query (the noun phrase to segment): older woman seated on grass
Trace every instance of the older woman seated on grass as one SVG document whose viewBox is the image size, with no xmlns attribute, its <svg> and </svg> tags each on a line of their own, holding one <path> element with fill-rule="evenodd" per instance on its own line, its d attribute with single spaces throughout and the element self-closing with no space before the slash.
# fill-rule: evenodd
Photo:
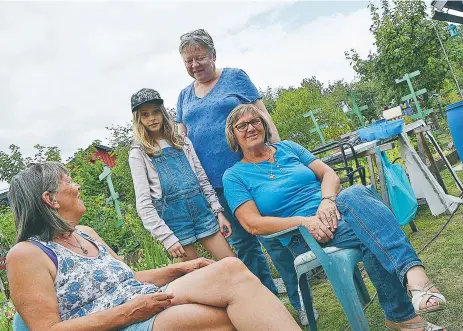
<svg viewBox="0 0 463 331">
<path fill-rule="evenodd" d="M 15 176 L 11 182 L 9 196 L 14 215 L 18 237 L 18 242 L 10 251 L 7 257 L 7 270 L 13 303 L 29 329 L 53 331 L 64 330 L 124 330 L 129 331 L 173 330 L 300 330 L 293 318 L 275 296 L 236 258 L 226 258 L 218 262 L 204 259 L 198 259 L 153 270 L 133 272 L 90 227 L 77 225 L 85 211 L 84 203 L 79 197 L 79 185 L 75 185 L 62 164 L 48 162 L 33 165 Z"/>
<path fill-rule="evenodd" d="M 364 266 L 378 292 L 379 301 L 386 315 L 386 327 L 390 330 L 436 331 L 445 329 L 426 322 L 416 314 L 445 309 L 446 301 L 429 280 L 419 259 L 391 211 L 364 186 L 356 185 L 340 192 L 340 180 L 333 170 L 300 145 L 290 141 L 285 141 L 269 144 L 271 134 L 267 122 L 253 105 L 240 105 L 231 112 L 226 121 L 226 136 L 229 147 L 235 152 L 242 151 L 243 159 L 225 172 L 223 179 L 226 198 L 231 209 L 245 229 L 254 235 L 264 235 L 303 225 L 323 247 L 334 246 L 341 248 L 362 248 Z M 298 233 L 292 239 L 288 247 L 295 256 L 311 250 Z"/>
</svg>

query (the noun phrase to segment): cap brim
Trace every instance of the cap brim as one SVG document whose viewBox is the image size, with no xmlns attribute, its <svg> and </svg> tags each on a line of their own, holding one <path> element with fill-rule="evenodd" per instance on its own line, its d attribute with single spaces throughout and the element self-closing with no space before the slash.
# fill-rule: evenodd
<svg viewBox="0 0 463 331">
<path fill-rule="evenodd" d="M 145 101 L 143 102 L 132 106 L 132 112 L 136 111 L 139 106 L 146 103 L 152 103 L 158 105 L 162 105 L 163 103 L 163 99 L 153 99 L 151 100 Z"/>
</svg>

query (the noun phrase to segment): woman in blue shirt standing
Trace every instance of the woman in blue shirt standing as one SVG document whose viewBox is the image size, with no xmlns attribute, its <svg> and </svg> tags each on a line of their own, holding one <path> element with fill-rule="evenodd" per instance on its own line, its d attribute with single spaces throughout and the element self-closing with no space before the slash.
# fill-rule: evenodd
<svg viewBox="0 0 463 331">
<path fill-rule="evenodd" d="M 235 249 L 235 253 L 260 280 L 273 292 L 277 291 L 270 273 L 268 264 L 257 239 L 245 231 L 230 211 L 224 198 L 222 179 L 223 173 L 241 159 L 240 154 L 232 152 L 228 149 L 224 133 L 226 119 L 233 108 L 242 103 L 251 103 L 255 105 L 270 124 L 272 132 L 276 142 L 278 138 L 278 133 L 262 101 L 256 88 L 243 70 L 230 68 L 215 68 L 216 53 L 212 38 L 205 30 L 200 29 L 182 35 L 179 49 L 188 74 L 195 80 L 180 92 L 177 105 L 177 122 L 181 123 L 180 127 L 192 142 L 199 158 L 224 210 L 225 217 L 231 222 L 233 232 L 230 240 Z"/>
</svg>

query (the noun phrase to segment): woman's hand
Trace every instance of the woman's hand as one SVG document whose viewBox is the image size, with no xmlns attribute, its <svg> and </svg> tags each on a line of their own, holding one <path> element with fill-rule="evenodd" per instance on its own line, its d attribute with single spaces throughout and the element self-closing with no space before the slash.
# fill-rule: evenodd
<svg viewBox="0 0 463 331">
<path fill-rule="evenodd" d="M 202 268 L 211 264 L 215 262 L 215 261 L 209 259 L 203 258 L 198 258 L 193 260 L 182 262 L 185 274 L 188 273 L 192 272 L 198 269 Z"/>
<path fill-rule="evenodd" d="M 318 217 L 323 223 L 327 227 L 333 232 L 336 230 L 338 222 L 341 218 L 341 216 L 338 210 L 334 201 L 327 199 L 323 199 L 320 204 L 316 213 Z"/>
<path fill-rule="evenodd" d="M 318 216 L 312 216 L 310 217 L 303 217 L 302 221 L 302 225 L 306 227 L 311 234 L 317 241 L 321 243 L 325 243 L 333 239 L 333 234 L 334 230 L 330 230 L 319 218 Z"/>
<path fill-rule="evenodd" d="M 179 242 L 177 242 L 168 249 L 168 253 L 174 258 L 177 258 L 186 257 L 186 254 L 182 246 Z"/>
<path fill-rule="evenodd" d="M 157 292 L 157 293 L 142 295 L 130 300 L 127 304 L 131 305 L 131 309 L 129 313 L 130 320 L 136 322 L 147 320 L 156 314 L 171 306 L 174 295 L 170 293 Z"/>
<path fill-rule="evenodd" d="M 232 232 L 232 228 L 230 223 L 221 211 L 217 214 L 220 231 L 225 238 L 227 238 L 231 236 Z"/>
</svg>

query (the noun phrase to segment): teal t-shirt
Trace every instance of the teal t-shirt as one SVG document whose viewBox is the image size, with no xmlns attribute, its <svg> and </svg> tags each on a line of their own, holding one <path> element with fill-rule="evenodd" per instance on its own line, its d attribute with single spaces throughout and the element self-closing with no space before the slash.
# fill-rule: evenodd
<svg viewBox="0 0 463 331">
<path fill-rule="evenodd" d="M 286 217 L 297 216 L 311 216 L 315 214 L 321 201 L 321 183 L 308 165 L 316 159 L 314 155 L 293 141 L 282 141 L 271 145 L 277 149 L 275 153 L 276 163 L 272 164 L 266 161 L 255 164 L 238 162 L 224 173 L 223 180 L 225 197 L 234 215 L 239 206 L 248 201 L 253 200 L 262 216 Z M 274 175 L 275 179 L 270 179 L 270 172 Z"/>
</svg>

